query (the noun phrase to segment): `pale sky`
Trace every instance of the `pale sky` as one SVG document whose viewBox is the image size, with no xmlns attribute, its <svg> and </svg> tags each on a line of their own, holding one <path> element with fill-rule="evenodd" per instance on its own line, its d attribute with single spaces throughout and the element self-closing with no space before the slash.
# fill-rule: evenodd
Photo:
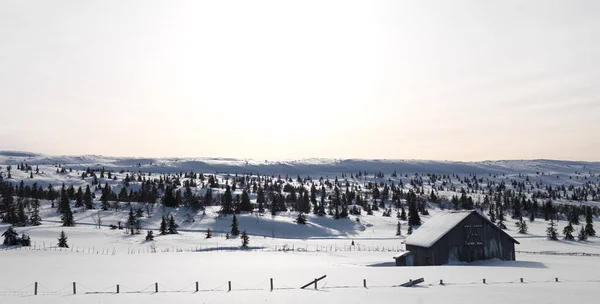
<svg viewBox="0 0 600 304">
<path fill-rule="evenodd" d="M 43 1 L 1 0 L 0 5 L 0 149 L 74 155 L 79 154 L 162 157 L 197 156 L 265 159 L 336 158 L 469 160 L 543 158 L 600 161 L 600 0 L 532 1 L 397 1 L 326 1 L 126 1 Z"/>
</svg>

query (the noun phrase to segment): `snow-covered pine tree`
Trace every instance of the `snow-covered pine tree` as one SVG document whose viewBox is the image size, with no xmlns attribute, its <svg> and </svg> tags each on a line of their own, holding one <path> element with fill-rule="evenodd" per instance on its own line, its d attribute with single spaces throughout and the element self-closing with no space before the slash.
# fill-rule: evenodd
<svg viewBox="0 0 600 304">
<path fill-rule="evenodd" d="M 242 242 L 242 246 L 243 248 L 247 248 L 249 244 L 249 237 L 245 229 L 242 233 L 241 238 Z"/>
<path fill-rule="evenodd" d="M 528 232 L 528 227 L 526 221 L 525 221 L 521 218 L 519 222 L 518 223 L 518 233 L 523 234 L 527 234 Z"/>
<path fill-rule="evenodd" d="M 587 206 L 589 207 L 586 207 L 586 219 L 585 217 L 586 222 L 585 229 L 587 236 L 595 236 L 596 233 L 593 227 L 593 216 L 591 207 Z"/>
<path fill-rule="evenodd" d="M 67 239 L 68 239 L 66 235 L 63 230 L 60 235 L 59 240 L 58 238 L 59 243 L 57 245 L 62 248 L 69 248 L 68 244 L 67 243 Z"/>
<path fill-rule="evenodd" d="M 9 246 L 17 245 L 19 240 L 18 237 L 18 233 L 14 230 L 12 226 L 8 228 L 2 235 L 4 238 L 3 244 Z"/>
<path fill-rule="evenodd" d="M 550 240 L 558 240 L 557 235 L 558 235 L 556 227 L 556 225 L 554 222 L 553 218 L 550 218 L 550 221 L 546 230 L 547 234 L 547 238 Z"/>
<path fill-rule="evenodd" d="M 178 226 L 175 221 L 173 215 L 171 215 L 169 219 L 168 226 L 168 233 L 171 234 L 178 234 L 177 230 Z"/>
<path fill-rule="evenodd" d="M 571 222 L 569 221 L 567 226 L 564 227 L 563 232 L 564 236 L 564 240 L 574 240 L 574 238 L 572 234 L 574 231 L 574 229 Z"/>
<path fill-rule="evenodd" d="M 130 213 L 129 211 L 128 219 L 126 225 L 126 232 L 130 232 L 131 235 L 135 234 L 136 223 L 136 219 L 137 220 L 135 216 L 132 208 L 130 208 Z"/>
<path fill-rule="evenodd" d="M 41 218 L 39 215 L 39 208 L 40 204 L 38 199 L 36 197 L 33 201 L 32 206 L 32 212 L 31 212 L 29 220 L 31 225 L 33 226 L 37 226 L 41 225 Z"/>
<path fill-rule="evenodd" d="M 588 237 L 586 232 L 584 226 L 582 225 L 578 235 L 578 239 L 579 241 L 583 241 L 587 240 L 587 236 Z"/>
<path fill-rule="evenodd" d="M 239 235 L 240 232 L 239 231 L 238 223 L 236 215 L 234 213 L 231 226 L 231 234 L 232 236 L 236 236 Z"/>
<path fill-rule="evenodd" d="M 159 231 L 159 235 L 164 235 L 168 234 L 167 225 L 167 220 L 165 216 L 163 216 L 161 220 Z"/>
<path fill-rule="evenodd" d="M 21 238 L 19 240 L 21 246 L 27 247 L 31 245 L 31 241 L 29 236 L 24 234 L 22 234 Z"/>
<path fill-rule="evenodd" d="M 306 218 L 304 214 L 303 213 L 299 213 L 297 218 L 296 219 L 296 223 L 299 224 L 306 224 Z"/>
</svg>

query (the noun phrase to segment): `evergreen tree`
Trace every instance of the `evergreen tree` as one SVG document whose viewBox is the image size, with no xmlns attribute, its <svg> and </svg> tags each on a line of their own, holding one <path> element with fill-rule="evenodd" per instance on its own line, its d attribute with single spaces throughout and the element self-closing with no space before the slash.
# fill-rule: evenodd
<svg viewBox="0 0 600 304">
<path fill-rule="evenodd" d="M 584 226 L 582 225 L 578 235 L 578 239 L 579 241 L 583 241 L 587 240 L 587 236 L 588 237 L 586 232 Z"/>
<path fill-rule="evenodd" d="M 67 208 L 70 212 L 70 201 L 65 188 L 63 184 L 63 186 L 61 190 L 60 201 L 58 207 L 58 212 L 64 215 L 67 211 Z"/>
<path fill-rule="evenodd" d="M 12 226 L 8 228 L 2 235 L 4 237 L 4 241 L 3 244 L 9 246 L 17 245 L 19 242 L 18 233 L 14 230 Z"/>
<path fill-rule="evenodd" d="M 76 204 L 75 202 L 75 207 L 82 207 L 83 205 L 83 197 L 84 195 L 81 187 L 78 187 L 77 193 L 75 194 L 75 198 Z"/>
<path fill-rule="evenodd" d="M 67 207 L 61 217 L 63 227 L 64 226 L 74 226 L 74 223 L 73 214 L 69 205 L 67 205 Z"/>
<path fill-rule="evenodd" d="M 40 203 L 39 205 L 39 201 L 36 197 L 36 199 L 34 199 L 32 206 L 32 210 L 29 221 L 30 221 L 30 224 L 34 226 L 38 226 L 41 225 L 41 218 L 39 215 L 39 209 Z"/>
<path fill-rule="evenodd" d="M 306 224 L 306 218 L 304 214 L 303 213 L 299 213 L 297 218 L 296 219 L 296 223 L 299 224 Z"/>
<path fill-rule="evenodd" d="M 241 196 L 241 202 L 239 207 L 240 211 L 244 211 L 249 212 L 253 211 L 252 205 L 249 198 L 247 191 L 244 189 Z"/>
<path fill-rule="evenodd" d="M 129 211 L 128 219 L 126 225 L 127 230 L 129 230 L 131 235 L 135 234 L 135 232 L 136 224 L 137 220 L 135 216 L 132 208 L 130 208 L 130 213 Z"/>
<path fill-rule="evenodd" d="M 27 226 L 28 223 L 28 219 L 25 213 L 25 210 L 24 203 L 23 203 L 20 198 L 19 201 L 17 205 L 17 220 L 16 225 L 19 226 Z"/>
<path fill-rule="evenodd" d="M 518 226 L 518 233 L 523 234 L 527 234 L 528 232 L 528 227 L 526 222 L 521 218 L 519 222 L 517 222 Z"/>
<path fill-rule="evenodd" d="M 572 234 L 574 231 L 574 229 L 571 222 L 569 222 L 567 226 L 563 229 L 563 233 L 565 236 L 564 235 L 564 240 L 574 240 L 574 238 Z"/>
<path fill-rule="evenodd" d="M 260 186 L 258 189 L 257 196 L 258 212 L 260 213 L 264 213 L 265 195 L 263 190 Z"/>
<path fill-rule="evenodd" d="M 239 231 L 238 223 L 236 215 L 234 213 L 231 226 L 231 234 L 232 236 L 236 236 L 239 235 L 240 232 Z"/>
<path fill-rule="evenodd" d="M 535 214 L 534 212 L 530 212 L 529 214 L 529 218 L 530 222 L 533 222 L 535 219 Z"/>
<path fill-rule="evenodd" d="M 164 235 L 168 234 L 167 227 L 167 220 L 165 216 L 163 216 L 161 220 L 159 231 L 159 235 Z"/>
<path fill-rule="evenodd" d="M 401 210 L 400 216 L 400 220 L 405 220 L 403 221 L 407 220 L 407 216 L 405 210 L 404 205 L 402 205 Z"/>
<path fill-rule="evenodd" d="M 409 226 L 417 226 L 421 225 L 421 220 L 418 212 L 416 199 L 416 195 L 414 192 L 410 192 L 409 195 L 408 203 L 409 207 L 408 218 Z"/>
<path fill-rule="evenodd" d="M 401 225 L 400 221 L 398 221 L 397 226 L 396 236 L 401 236 L 402 234 L 401 229 Z"/>
<path fill-rule="evenodd" d="M 58 247 L 65 248 L 69 248 L 68 244 L 67 243 L 67 237 L 63 230 L 60 235 L 59 240 L 58 238 L 59 244 L 58 242 Z"/>
<path fill-rule="evenodd" d="M 171 234 L 178 234 L 176 228 L 178 228 L 178 226 L 175 221 L 173 215 L 171 215 L 169 219 L 168 226 L 168 233 Z"/>
<path fill-rule="evenodd" d="M 591 207 L 587 206 L 589 207 L 586 207 L 586 219 L 585 231 L 588 237 L 589 236 L 595 236 L 595 231 L 593 227 L 593 216 Z"/>
<path fill-rule="evenodd" d="M 90 186 L 88 185 L 87 184 L 85 192 L 83 196 L 83 202 L 86 209 L 94 209 L 93 202 L 93 197 L 91 193 Z"/>
<path fill-rule="evenodd" d="M 228 233 L 226 233 L 225 237 L 226 239 L 230 239 L 230 234 Z"/>
<path fill-rule="evenodd" d="M 212 238 L 212 233 L 209 227 L 207 230 L 206 237 L 207 239 Z"/>
<path fill-rule="evenodd" d="M 413 229 L 411 225 L 408 226 L 407 234 L 410 235 L 413 233 Z"/>
<path fill-rule="evenodd" d="M 245 229 L 242 233 L 241 238 L 242 242 L 242 246 L 243 248 L 247 248 L 249 244 L 249 237 Z"/>
<path fill-rule="evenodd" d="M 31 241 L 29 236 L 24 234 L 23 233 L 19 241 L 21 246 L 27 247 L 31 245 Z"/>
<path fill-rule="evenodd" d="M 227 184 L 225 192 L 222 199 L 221 213 L 228 214 L 234 213 L 233 212 L 233 199 L 230 186 L 228 185 Z"/>
<path fill-rule="evenodd" d="M 147 234 L 145 238 L 146 241 L 154 241 L 154 236 L 153 231 L 149 230 L 148 229 Z"/>
<path fill-rule="evenodd" d="M 550 222 L 546 231 L 547 233 L 547 238 L 550 240 L 556 240 L 558 239 L 557 236 L 558 235 L 556 227 L 555 228 L 556 224 L 554 222 L 553 218 L 550 218 Z"/>
</svg>

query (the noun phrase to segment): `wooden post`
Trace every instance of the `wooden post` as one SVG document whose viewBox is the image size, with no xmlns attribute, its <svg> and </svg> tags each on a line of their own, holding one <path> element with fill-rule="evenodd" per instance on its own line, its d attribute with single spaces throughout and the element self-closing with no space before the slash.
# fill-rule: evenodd
<svg viewBox="0 0 600 304">
<path fill-rule="evenodd" d="M 73 293 L 75 296 L 76 292 L 76 282 L 73 282 Z"/>
<path fill-rule="evenodd" d="M 438 284 L 443 285 L 444 285 L 443 281 L 444 280 L 440 279 L 440 283 Z"/>
<path fill-rule="evenodd" d="M 199 290 L 199 282 L 196 281 L 195 283 L 196 287 L 196 292 L 200 291 Z"/>
<path fill-rule="evenodd" d="M 158 287 L 158 283 L 156 281 L 155 286 L 155 292 L 158 293 L 159 291 Z"/>
<path fill-rule="evenodd" d="M 230 293 L 231 289 L 231 281 L 228 281 L 228 290 Z"/>
<path fill-rule="evenodd" d="M 38 282 L 35 282 L 34 287 L 34 295 L 37 295 L 38 291 Z"/>
<path fill-rule="evenodd" d="M 524 282 L 523 278 L 520 278 L 520 282 L 523 283 Z"/>
<path fill-rule="evenodd" d="M 484 277 L 483 282 L 483 284 L 486 284 L 486 279 Z"/>
<path fill-rule="evenodd" d="M 555 277 L 555 282 L 559 282 L 557 277 L 556 279 Z"/>
<path fill-rule="evenodd" d="M 116 293 L 119 294 L 120 290 L 119 285 L 118 283 L 116 286 Z"/>
<path fill-rule="evenodd" d="M 270 289 L 272 292 L 274 288 L 273 279 L 274 278 L 270 278 Z"/>
<path fill-rule="evenodd" d="M 318 289 L 317 285 L 318 281 L 319 280 L 315 278 L 314 283 L 314 287 L 316 291 Z"/>
<path fill-rule="evenodd" d="M 363 284 L 364 288 L 367 288 L 367 283 L 366 279 L 363 279 Z"/>
</svg>

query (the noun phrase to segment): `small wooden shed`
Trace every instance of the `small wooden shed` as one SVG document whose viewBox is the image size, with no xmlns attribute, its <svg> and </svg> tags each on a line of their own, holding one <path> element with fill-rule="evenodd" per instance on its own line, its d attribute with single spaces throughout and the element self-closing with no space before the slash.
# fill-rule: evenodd
<svg viewBox="0 0 600 304">
<path fill-rule="evenodd" d="M 427 221 L 405 240 L 406 250 L 412 254 L 415 266 L 440 265 L 453 261 L 461 261 L 468 262 L 496 258 L 503 260 L 515 260 L 515 245 L 520 243 L 494 224 L 484 215 L 476 210 L 467 210 L 463 211 L 452 211 L 440 212 Z"/>
<path fill-rule="evenodd" d="M 396 266 L 413 266 L 414 262 L 413 261 L 413 257 L 410 251 L 403 251 L 398 254 L 394 256 Z"/>
</svg>

